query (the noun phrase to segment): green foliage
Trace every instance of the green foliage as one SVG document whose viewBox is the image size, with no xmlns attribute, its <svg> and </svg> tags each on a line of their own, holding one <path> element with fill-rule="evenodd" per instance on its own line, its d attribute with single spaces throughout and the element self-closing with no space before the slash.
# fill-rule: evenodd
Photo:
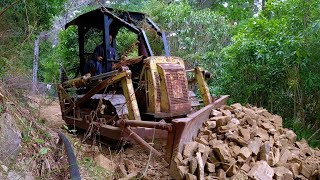
<svg viewBox="0 0 320 180">
<path fill-rule="evenodd" d="M 221 92 L 231 94 L 234 101 L 245 103 L 251 103 L 256 105 L 265 107 L 274 112 L 289 118 L 297 118 L 304 122 L 306 120 L 313 123 L 319 120 L 320 116 L 316 113 L 316 109 L 319 109 L 320 98 L 319 90 L 320 78 L 319 49 L 319 43 L 318 37 L 320 32 L 319 23 L 319 0 L 313 0 L 307 3 L 302 0 L 293 0 L 283 1 L 269 0 L 265 10 L 256 18 L 251 18 L 239 28 L 237 33 L 233 38 L 233 44 L 223 50 L 224 58 L 219 76 L 219 84 Z"/>
</svg>

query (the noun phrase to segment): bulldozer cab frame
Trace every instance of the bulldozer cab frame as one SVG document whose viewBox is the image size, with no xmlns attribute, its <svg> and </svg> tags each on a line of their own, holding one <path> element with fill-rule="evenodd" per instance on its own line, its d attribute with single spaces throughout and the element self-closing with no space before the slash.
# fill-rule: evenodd
<svg viewBox="0 0 320 180">
<path fill-rule="evenodd" d="M 123 27 L 136 34 L 138 39 L 139 43 L 138 55 L 148 57 L 154 55 L 147 37 L 145 30 L 139 27 L 140 22 L 146 22 L 156 33 L 161 39 L 164 47 L 164 51 L 166 56 L 170 56 L 170 52 L 168 46 L 165 32 L 162 32 L 158 26 L 146 15 L 142 13 L 136 12 L 123 11 L 115 10 L 111 8 L 104 7 L 89 12 L 82 15 L 73 20 L 66 24 L 65 28 L 72 26 L 77 26 L 78 32 L 79 51 L 80 67 L 80 73 L 83 77 L 84 73 L 85 75 L 84 68 L 86 62 L 85 53 L 85 37 L 87 32 L 91 29 L 95 29 L 99 30 L 103 32 L 103 37 L 101 37 L 102 43 L 104 47 L 104 52 L 110 52 L 111 45 L 115 50 L 117 55 L 116 45 L 117 43 L 116 41 L 119 30 Z M 105 62 L 106 64 L 110 62 L 117 62 L 117 60 L 110 57 L 110 53 L 106 53 Z M 109 43 L 109 36 L 112 36 L 112 41 L 113 42 Z"/>
<path fill-rule="evenodd" d="M 211 110 L 217 108 L 226 103 L 228 96 L 222 96 L 214 101 L 204 77 L 208 75 L 200 66 L 189 70 L 185 69 L 184 61 L 180 58 L 171 56 L 165 35 L 153 21 L 143 13 L 120 11 L 109 8 L 102 8 L 81 15 L 67 24 L 66 28 L 75 24 L 78 28 L 80 67 L 80 77 L 62 82 L 58 86 L 58 93 L 63 120 L 68 124 L 83 129 L 92 129 L 99 130 L 99 134 L 105 137 L 113 139 L 119 139 L 123 137 L 133 140 L 144 147 L 147 151 L 151 151 L 152 155 L 164 158 L 170 165 L 175 163 L 173 160 L 175 155 L 182 150 L 185 143 L 191 141 L 193 136 L 197 135 L 198 130 L 209 116 Z M 111 59 L 107 52 L 106 62 L 114 62 L 112 71 L 94 76 L 86 75 L 83 70 L 85 65 L 84 36 L 92 27 L 103 31 L 104 52 L 110 51 L 109 34 L 115 38 L 112 43 L 115 48 L 117 34 L 122 26 L 135 33 L 136 33 L 139 41 L 138 50 L 138 57 L 127 59 L 122 59 L 118 62 Z M 141 21 L 147 22 L 162 40 L 165 56 L 154 56 L 144 29 L 138 26 Z M 161 154 L 144 140 L 148 137 L 152 137 L 153 132 L 158 137 L 167 138 L 166 155 Z M 203 101 L 204 107 L 194 112 L 192 109 L 200 104 L 193 93 L 189 91 L 190 82 L 197 82 Z M 187 79 L 187 73 L 193 73 L 193 79 Z M 70 93 L 75 89 L 77 93 Z"/>
</svg>

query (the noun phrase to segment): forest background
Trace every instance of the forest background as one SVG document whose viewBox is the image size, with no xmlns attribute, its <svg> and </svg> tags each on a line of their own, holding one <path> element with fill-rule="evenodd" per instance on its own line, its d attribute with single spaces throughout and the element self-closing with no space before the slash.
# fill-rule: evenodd
<svg viewBox="0 0 320 180">
<path fill-rule="evenodd" d="M 155 0 L 116 0 L 112 1 L 76 0 L 1 0 L 0 5 L 0 74 L 3 82 L 12 76 L 31 82 L 35 42 L 40 41 L 38 81 L 55 85 L 59 82 L 59 69 L 62 65 L 66 70 L 78 65 L 77 32 L 72 28 L 62 32 L 65 23 L 82 13 L 97 8 L 102 4 L 109 7 L 120 9 L 147 13 L 167 34 L 170 45 L 171 55 L 178 56 L 184 59 L 190 67 L 200 65 L 214 74 L 214 78 L 209 83 L 211 93 L 218 95 L 223 94 L 231 94 L 231 102 L 249 103 L 256 106 L 263 107 L 274 113 L 281 115 L 285 120 L 285 126 L 294 130 L 300 138 L 305 138 L 312 146 L 320 146 L 320 35 L 320 0 Z M 124 32 L 118 41 L 123 50 L 135 40 L 129 33 Z"/>
</svg>

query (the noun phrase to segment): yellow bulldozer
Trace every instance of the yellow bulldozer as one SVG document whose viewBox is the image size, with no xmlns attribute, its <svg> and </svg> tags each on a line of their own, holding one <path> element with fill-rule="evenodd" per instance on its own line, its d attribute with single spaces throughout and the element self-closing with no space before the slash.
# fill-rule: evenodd
<svg viewBox="0 0 320 180">
<path fill-rule="evenodd" d="M 100 8 L 81 15 L 68 23 L 65 27 L 76 26 L 78 31 L 79 55 L 80 63 L 78 77 L 70 80 L 63 78 L 58 86 L 58 93 L 63 119 L 67 124 L 86 130 L 94 127 L 99 130 L 100 135 L 110 139 L 128 138 L 141 145 L 154 156 L 163 158 L 171 165 L 176 154 L 182 151 L 185 143 L 191 141 L 193 136 L 196 136 L 198 131 L 213 109 L 217 108 L 226 103 L 228 96 L 212 97 L 209 91 L 206 80 L 211 74 L 198 67 L 187 69 L 183 60 L 178 57 L 170 56 L 170 51 L 165 33 L 145 14 L 141 13 L 117 10 L 110 8 Z M 116 55 L 112 57 L 112 53 L 105 53 L 100 65 L 103 69 L 100 74 L 91 74 L 84 71 L 86 63 L 94 56 L 92 52 L 86 52 L 86 34 L 93 29 L 100 32 L 103 51 L 108 52 L 115 51 Z M 119 32 L 123 28 L 135 34 L 137 41 L 137 56 L 129 58 L 117 54 L 117 36 Z M 166 153 L 162 154 L 152 146 L 144 140 L 151 136 L 156 128 L 155 135 L 166 139 Z M 149 42 L 146 30 L 155 32 L 163 47 L 163 56 L 155 56 Z M 202 99 L 198 100 L 190 86 L 196 82 Z"/>
</svg>

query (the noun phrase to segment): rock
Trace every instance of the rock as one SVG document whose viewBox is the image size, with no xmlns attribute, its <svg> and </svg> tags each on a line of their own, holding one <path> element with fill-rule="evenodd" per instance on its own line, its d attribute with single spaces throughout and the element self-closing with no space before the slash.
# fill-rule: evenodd
<svg viewBox="0 0 320 180">
<path fill-rule="evenodd" d="M 195 175 L 188 173 L 186 175 L 186 180 L 197 180 L 197 177 Z"/>
<path fill-rule="evenodd" d="M 218 175 L 218 179 L 220 180 L 224 180 L 228 178 L 226 178 L 226 173 L 223 169 L 219 169 L 217 175 Z"/>
<path fill-rule="evenodd" d="M 121 162 L 116 168 L 115 170 L 117 175 L 119 178 L 123 178 L 127 176 L 127 173 L 124 163 Z"/>
<path fill-rule="evenodd" d="M 246 160 L 247 159 L 249 158 L 252 152 L 249 148 L 245 147 L 242 147 L 240 150 L 239 156 Z"/>
<path fill-rule="evenodd" d="M 186 158 L 193 156 L 195 153 L 196 152 L 197 152 L 198 147 L 198 143 L 196 142 L 188 142 L 185 146 L 183 153 L 183 157 Z"/>
<path fill-rule="evenodd" d="M 177 165 L 181 165 L 183 160 L 183 158 L 180 152 L 178 152 L 176 156 L 175 155 L 174 160 Z"/>
<path fill-rule="evenodd" d="M 248 164 L 243 164 L 243 167 L 242 165 L 241 170 L 246 171 L 244 172 L 249 172 L 251 168 Z"/>
<path fill-rule="evenodd" d="M 187 166 L 178 166 L 178 175 L 180 176 L 176 177 L 176 178 L 180 180 L 184 179 L 189 170 L 189 167 Z"/>
<path fill-rule="evenodd" d="M 267 131 L 261 128 L 259 128 L 257 132 L 257 136 L 259 136 L 262 140 L 263 141 L 268 141 L 269 139 L 269 135 Z"/>
<path fill-rule="evenodd" d="M 219 110 L 221 111 L 223 115 L 230 117 L 232 116 L 232 112 L 231 114 L 230 110 Z"/>
<path fill-rule="evenodd" d="M 247 141 L 251 140 L 250 139 L 250 129 L 247 129 L 239 128 L 239 134 Z"/>
<path fill-rule="evenodd" d="M 1 147 L 0 156 L 0 163 L 1 161 L 3 165 L 9 165 L 10 161 L 15 158 L 19 151 L 21 146 L 20 147 L 21 141 L 21 133 L 17 127 L 15 121 L 9 113 L 3 113 L 0 118 L 0 142 L 2 149 Z"/>
<path fill-rule="evenodd" d="M 286 133 L 286 135 L 288 139 L 291 143 L 294 143 L 296 141 L 297 135 L 291 130 L 287 130 Z"/>
<path fill-rule="evenodd" d="M 282 154 L 278 163 L 281 164 L 282 164 L 286 163 L 289 158 L 291 157 L 291 153 L 288 149 L 284 149 L 283 152 L 280 153 Z"/>
<path fill-rule="evenodd" d="M 247 175 L 242 172 L 240 172 L 236 174 L 229 179 L 231 180 L 248 180 L 249 179 Z"/>
<path fill-rule="evenodd" d="M 251 178 L 258 180 L 272 180 L 272 178 L 274 174 L 274 170 L 270 167 L 266 161 L 259 161 L 255 163 L 255 164 L 251 169 L 248 174 Z"/>
<path fill-rule="evenodd" d="M 197 179 L 200 180 L 204 180 L 204 164 L 202 160 L 201 153 L 197 152 L 196 154 L 197 164 L 198 162 L 197 175 Z"/>
<path fill-rule="evenodd" d="M 198 164 L 197 159 L 193 157 L 192 159 L 191 157 L 189 164 L 190 164 L 189 167 L 189 172 L 192 174 L 194 174 L 198 166 Z"/>
<path fill-rule="evenodd" d="M 227 124 L 231 119 L 231 117 L 225 116 L 221 116 L 217 117 L 214 117 L 210 118 L 210 120 L 215 121 L 216 121 L 216 126 L 217 128 L 222 126 L 227 125 Z"/>
<path fill-rule="evenodd" d="M 268 161 L 269 159 L 270 146 L 269 143 L 264 143 L 260 148 L 260 160 Z"/>
<path fill-rule="evenodd" d="M 293 163 L 291 164 L 290 165 L 289 169 L 293 174 L 294 178 L 296 178 L 299 174 L 300 164 L 298 163 Z"/>
<path fill-rule="evenodd" d="M 200 153 L 202 153 L 202 158 L 203 162 L 207 162 L 208 157 L 210 153 L 211 149 L 209 146 L 206 146 L 204 150 L 205 151 Z"/>
<path fill-rule="evenodd" d="M 126 159 L 124 159 L 124 163 L 127 171 L 129 172 L 127 173 L 131 173 L 130 174 L 136 171 L 136 168 L 134 163 L 133 162 L 133 161 Z"/>
<path fill-rule="evenodd" d="M 236 104 L 232 104 L 231 107 L 235 109 L 242 110 L 242 105 L 239 103 L 234 103 Z"/>
<path fill-rule="evenodd" d="M 113 162 L 107 158 L 103 155 L 102 154 L 98 154 L 94 159 L 97 165 L 101 167 L 102 167 L 108 171 L 114 171 L 114 169 Z"/>
<path fill-rule="evenodd" d="M 275 176 L 276 179 L 279 180 L 286 179 L 290 180 L 288 179 L 293 179 L 293 173 L 288 169 L 282 166 L 278 167 L 273 168 Z"/>
<path fill-rule="evenodd" d="M 216 126 L 216 121 L 206 121 L 205 124 L 206 125 L 208 129 L 214 129 Z"/>
<path fill-rule="evenodd" d="M 208 163 L 207 161 L 205 168 L 206 166 L 206 171 L 210 173 L 216 172 L 215 171 L 215 165 L 212 163 Z"/>
<path fill-rule="evenodd" d="M 216 116 L 214 117 L 221 116 L 222 116 L 222 112 L 218 111 L 214 109 L 211 111 L 211 116 Z"/>
<path fill-rule="evenodd" d="M 135 179 L 138 175 L 138 173 L 137 172 L 133 172 L 129 174 L 122 178 L 118 179 L 119 180 L 126 180 Z"/>
<path fill-rule="evenodd" d="M 232 118 L 231 120 L 231 124 L 232 123 L 236 125 L 239 125 L 240 123 L 240 121 L 236 118 Z"/>
<path fill-rule="evenodd" d="M 313 172 L 318 168 L 316 163 L 314 162 L 301 162 L 299 170 L 300 174 L 301 174 L 307 178 L 308 179 L 309 179 Z"/>
<path fill-rule="evenodd" d="M 259 138 L 255 138 L 254 140 L 249 142 L 248 147 L 252 152 L 253 154 L 258 155 L 258 153 L 259 153 L 262 142 L 263 141 Z"/>
<path fill-rule="evenodd" d="M 227 146 L 223 145 L 218 145 L 212 148 L 215 153 L 216 154 L 218 159 L 222 162 L 228 162 L 230 159 L 229 148 L 228 150 Z"/>
</svg>

